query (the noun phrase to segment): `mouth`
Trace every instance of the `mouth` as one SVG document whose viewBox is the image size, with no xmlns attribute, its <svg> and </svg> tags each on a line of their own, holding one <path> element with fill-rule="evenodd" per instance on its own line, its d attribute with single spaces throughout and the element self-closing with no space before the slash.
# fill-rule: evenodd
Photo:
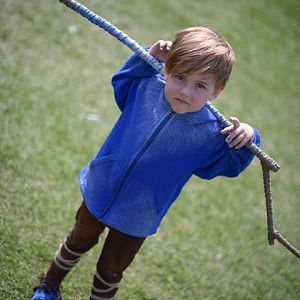
<svg viewBox="0 0 300 300">
<path fill-rule="evenodd" d="M 174 97 L 175 101 L 181 103 L 189 105 L 190 104 L 186 101 L 180 98 L 175 97 L 175 99 Z"/>
</svg>

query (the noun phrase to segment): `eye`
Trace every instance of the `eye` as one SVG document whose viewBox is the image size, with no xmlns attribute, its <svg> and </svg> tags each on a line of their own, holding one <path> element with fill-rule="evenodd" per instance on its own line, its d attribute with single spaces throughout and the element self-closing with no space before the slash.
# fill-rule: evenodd
<svg viewBox="0 0 300 300">
<path fill-rule="evenodd" d="M 195 86 L 196 88 L 205 89 L 206 87 L 202 84 L 200 83 L 196 83 Z"/>
<path fill-rule="evenodd" d="M 174 76 L 176 80 L 177 79 L 179 81 L 184 81 L 185 80 L 184 76 L 183 76 L 179 74 L 175 74 Z"/>
</svg>

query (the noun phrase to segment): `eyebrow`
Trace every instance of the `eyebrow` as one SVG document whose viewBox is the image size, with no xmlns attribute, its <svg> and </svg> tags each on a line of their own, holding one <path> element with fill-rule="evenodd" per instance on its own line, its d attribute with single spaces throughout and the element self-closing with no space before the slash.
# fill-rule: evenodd
<svg viewBox="0 0 300 300">
<path fill-rule="evenodd" d="M 200 80 L 196 80 L 195 82 L 207 85 L 209 84 L 208 81 L 213 78 L 210 76 L 206 76 L 208 77 L 204 77 Z"/>
<path fill-rule="evenodd" d="M 199 83 L 205 86 L 209 85 L 208 84 L 206 81 L 200 80 L 201 81 L 197 80 L 195 82 L 197 85 Z"/>
</svg>

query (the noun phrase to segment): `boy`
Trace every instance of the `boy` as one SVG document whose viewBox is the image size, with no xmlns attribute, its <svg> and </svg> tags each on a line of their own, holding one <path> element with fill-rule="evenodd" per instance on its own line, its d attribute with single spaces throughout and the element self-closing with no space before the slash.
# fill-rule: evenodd
<svg viewBox="0 0 300 300">
<path fill-rule="evenodd" d="M 250 126 L 240 122 L 235 118 L 231 118 L 232 125 L 223 129 L 205 105 L 209 101 L 216 99 L 223 90 L 231 72 L 235 59 L 234 53 L 230 45 L 213 30 L 203 27 L 193 27 L 181 31 L 177 34 L 174 42 L 158 41 L 148 51 L 165 65 L 165 77 L 161 75 L 135 55 L 130 58 L 112 80 L 117 105 L 122 112 L 119 119 L 97 154 L 79 174 L 80 189 L 84 200 L 77 213 L 75 226 L 58 250 L 46 274 L 31 299 L 55 300 L 61 298 L 59 287 L 65 276 L 80 259 L 82 255 L 94 246 L 98 241 L 99 236 L 107 226 L 109 231 L 97 265 L 90 298 L 97 300 L 114 299 L 125 269 L 130 265 L 143 243 L 146 237 L 156 232 L 162 219 L 192 174 L 208 180 L 217 176 L 236 176 L 247 167 L 253 158 L 253 154 L 242 146 L 249 142 L 254 142 L 259 145 L 259 133 Z"/>
</svg>

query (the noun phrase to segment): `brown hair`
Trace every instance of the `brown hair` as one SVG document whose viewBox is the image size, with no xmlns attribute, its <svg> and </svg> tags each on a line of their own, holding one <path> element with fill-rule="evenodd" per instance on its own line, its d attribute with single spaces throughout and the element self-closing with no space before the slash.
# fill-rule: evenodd
<svg viewBox="0 0 300 300">
<path fill-rule="evenodd" d="M 179 31 L 176 35 L 166 61 L 165 68 L 167 73 L 176 73 L 189 74 L 195 72 L 206 74 L 210 74 L 214 76 L 216 81 L 216 87 L 224 87 L 229 78 L 235 60 L 235 56 L 232 48 L 228 42 L 216 32 L 212 29 L 205 27 L 192 27 Z"/>
</svg>

